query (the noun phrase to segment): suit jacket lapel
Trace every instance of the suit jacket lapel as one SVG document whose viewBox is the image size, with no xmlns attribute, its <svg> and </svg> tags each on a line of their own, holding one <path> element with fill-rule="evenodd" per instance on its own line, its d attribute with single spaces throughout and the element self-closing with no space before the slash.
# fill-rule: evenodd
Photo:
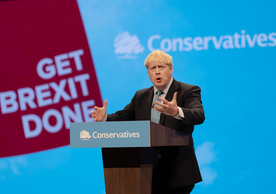
<svg viewBox="0 0 276 194">
<path fill-rule="evenodd" d="M 145 109 L 144 114 L 145 112 L 145 118 L 146 120 L 150 120 L 151 118 L 151 112 L 153 97 L 154 90 L 153 87 L 150 87 L 148 91 L 147 90 L 148 94 L 147 96 L 148 96 L 145 100 Z"/>
<path fill-rule="evenodd" d="M 178 91 L 179 87 L 179 86 L 176 80 L 174 78 L 173 81 L 171 85 L 165 98 L 167 101 L 172 101 L 174 93 Z M 162 113 L 161 112 L 160 118 L 160 122 L 158 122 L 162 125 L 163 124 L 165 119 L 167 115 L 166 115 Z"/>
</svg>

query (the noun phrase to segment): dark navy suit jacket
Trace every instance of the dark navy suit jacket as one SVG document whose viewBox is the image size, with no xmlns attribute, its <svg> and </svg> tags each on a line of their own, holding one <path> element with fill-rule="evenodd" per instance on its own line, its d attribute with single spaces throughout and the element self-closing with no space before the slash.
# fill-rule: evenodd
<svg viewBox="0 0 276 194">
<path fill-rule="evenodd" d="M 187 84 L 173 80 L 173 81 L 165 98 L 170 102 L 173 98 L 173 94 L 177 91 L 177 105 L 182 108 L 185 117 L 182 121 L 170 116 L 163 114 L 160 115 L 160 124 L 184 133 L 190 135 L 190 146 L 180 146 L 160 147 L 159 152 L 161 156 L 162 168 L 158 168 L 164 172 L 160 173 L 163 175 L 162 179 L 171 187 L 179 187 L 193 184 L 201 181 L 202 180 L 195 154 L 192 135 L 194 129 L 194 125 L 201 124 L 205 119 L 204 112 L 201 100 L 200 88 L 197 86 Z M 107 115 L 107 121 L 121 121 L 144 120 L 150 120 L 152 103 L 154 90 L 153 86 L 149 88 L 137 91 L 129 104 L 122 110 L 116 112 L 116 113 Z"/>
</svg>

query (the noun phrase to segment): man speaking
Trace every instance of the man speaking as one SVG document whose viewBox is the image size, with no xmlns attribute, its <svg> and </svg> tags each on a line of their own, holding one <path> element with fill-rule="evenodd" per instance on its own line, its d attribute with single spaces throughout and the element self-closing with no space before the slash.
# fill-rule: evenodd
<svg viewBox="0 0 276 194">
<path fill-rule="evenodd" d="M 92 116 L 95 121 L 122 121 L 145 120 L 149 120 L 186 134 L 190 135 L 189 146 L 181 146 L 159 147 L 154 157 L 159 159 L 153 170 L 152 194 L 187 194 L 191 192 L 194 187 L 194 184 L 202 180 L 195 154 L 192 136 L 194 125 L 201 124 L 205 119 L 204 112 L 201 100 L 200 87 L 187 84 L 174 80 L 172 76 L 173 70 L 172 57 L 160 50 L 156 50 L 149 54 L 145 61 L 145 65 L 147 69 L 149 77 L 154 86 L 137 91 L 129 104 L 124 109 L 112 114 L 106 114 L 107 100 L 104 101 L 103 107 L 94 107 L 95 111 L 92 111 Z"/>
</svg>

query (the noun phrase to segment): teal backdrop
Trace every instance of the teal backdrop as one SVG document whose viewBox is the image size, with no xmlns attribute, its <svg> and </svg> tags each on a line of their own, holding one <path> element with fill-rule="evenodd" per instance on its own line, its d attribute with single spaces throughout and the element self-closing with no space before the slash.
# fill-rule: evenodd
<svg viewBox="0 0 276 194">
<path fill-rule="evenodd" d="M 275 178 L 276 153 L 274 145 L 274 141 L 276 134 L 275 126 L 276 66 L 275 60 L 276 48 L 276 14 L 275 10 L 276 2 L 267 0 L 260 1 L 256 0 L 208 1 L 199 0 L 193 1 L 176 1 L 156 0 L 148 1 L 120 0 L 116 1 L 96 0 L 79 0 L 77 1 L 99 84 L 102 100 L 108 99 L 107 112 L 112 113 L 123 108 L 131 99 L 137 90 L 150 87 L 151 83 L 144 65 L 144 60 L 150 52 L 156 49 L 163 50 L 173 57 L 173 77 L 179 81 L 200 86 L 202 91 L 202 100 L 207 119 L 202 125 L 196 126 L 193 134 L 196 152 L 202 175 L 203 181 L 196 186 L 192 194 L 230 194 L 249 193 L 253 194 L 268 193 L 276 193 Z M 70 149 L 69 145 L 45 151 L 0 159 L 0 193 L 86 193 L 105 194 L 101 152 L 99 148 Z"/>
</svg>

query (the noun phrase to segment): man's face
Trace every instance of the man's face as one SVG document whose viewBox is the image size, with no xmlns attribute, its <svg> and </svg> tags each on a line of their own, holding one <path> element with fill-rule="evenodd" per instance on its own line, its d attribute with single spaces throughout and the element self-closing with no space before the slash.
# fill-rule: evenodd
<svg viewBox="0 0 276 194">
<path fill-rule="evenodd" d="M 173 73 L 172 66 L 169 67 L 168 65 L 162 62 L 151 62 L 148 67 L 148 74 L 150 79 L 154 85 L 158 90 L 161 90 L 167 86 L 172 76 L 172 71 Z"/>
</svg>

